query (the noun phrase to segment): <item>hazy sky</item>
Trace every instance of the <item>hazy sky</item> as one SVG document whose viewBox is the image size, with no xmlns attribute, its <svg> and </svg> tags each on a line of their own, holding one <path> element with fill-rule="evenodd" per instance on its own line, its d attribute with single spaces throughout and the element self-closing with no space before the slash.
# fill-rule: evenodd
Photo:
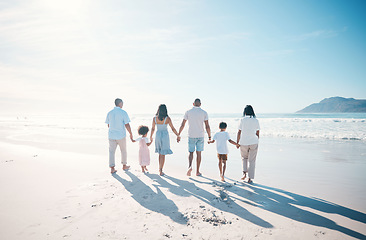
<svg viewBox="0 0 366 240">
<path fill-rule="evenodd" d="M 113 107 L 115 97 L 123 98 L 127 110 L 131 113 L 154 113 L 161 102 L 167 104 L 169 112 L 180 113 L 190 108 L 195 97 L 202 98 L 203 108 L 212 113 L 230 113 L 241 112 L 246 104 L 252 104 L 257 113 L 294 112 L 310 104 L 332 96 L 366 98 L 366 1 L 346 0 L 255 0 L 220 1 L 206 0 L 148 0 L 144 1 L 100 0 L 23 0 L 0 0 L 0 103 L 1 113 L 22 113 L 71 112 L 104 114 Z"/>
</svg>

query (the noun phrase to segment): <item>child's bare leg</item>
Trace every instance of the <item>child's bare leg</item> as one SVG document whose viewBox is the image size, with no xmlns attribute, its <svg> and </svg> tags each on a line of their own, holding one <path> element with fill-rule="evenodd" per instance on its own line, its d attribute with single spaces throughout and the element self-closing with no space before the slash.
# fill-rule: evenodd
<svg viewBox="0 0 366 240">
<path fill-rule="evenodd" d="M 141 166 L 143 174 L 144 172 L 145 174 L 145 167 L 143 166 Z"/>
<path fill-rule="evenodd" d="M 226 160 L 221 161 L 223 162 L 222 175 L 222 181 L 226 181 L 224 179 L 224 176 L 226 168 Z"/>
<path fill-rule="evenodd" d="M 148 170 L 146 166 L 144 166 L 146 172 L 148 172 Z"/>
<path fill-rule="evenodd" d="M 222 175 L 222 161 L 223 160 L 219 159 L 218 168 L 219 166 L 220 178 Z"/>
</svg>

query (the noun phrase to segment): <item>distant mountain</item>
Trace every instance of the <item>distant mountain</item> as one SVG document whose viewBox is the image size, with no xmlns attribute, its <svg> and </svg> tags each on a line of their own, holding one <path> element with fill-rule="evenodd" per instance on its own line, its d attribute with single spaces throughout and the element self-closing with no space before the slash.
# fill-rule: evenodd
<svg viewBox="0 0 366 240">
<path fill-rule="evenodd" d="M 320 103 L 315 103 L 310 105 L 299 111 L 296 112 L 299 113 L 343 113 L 341 112 L 348 113 L 354 113 L 361 112 L 365 113 L 366 111 L 366 100 L 362 99 L 347 98 L 339 97 L 333 97 L 329 98 L 326 98 L 319 102 Z"/>
</svg>

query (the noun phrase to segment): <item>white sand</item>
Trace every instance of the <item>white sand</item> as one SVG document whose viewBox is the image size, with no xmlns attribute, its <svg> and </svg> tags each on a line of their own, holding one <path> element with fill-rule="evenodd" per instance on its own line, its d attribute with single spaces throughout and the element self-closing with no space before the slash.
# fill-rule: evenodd
<svg viewBox="0 0 366 240">
<path fill-rule="evenodd" d="M 270 139 L 261 139 L 258 161 L 257 174 L 253 185 L 237 182 L 241 172 L 239 153 L 232 147 L 229 157 L 226 183 L 217 182 L 218 178 L 214 146 L 207 146 L 203 156 L 202 172 L 205 176 L 188 178 L 185 173 L 187 163 L 185 139 L 181 144 L 172 143 L 174 155 L 168 156 L 165 169 L 166 177 L 157 176 L 157 162 L 156 155 L 152 154 L 152 164 L 149 168 L 151 174 L 143 175 L 137 163 L 137 144 L 129 143 L 129 163 L 133 168 L 126 172 L 119 169 L 117 175 L 111 176 L 108 169 L 107 142 L 102 130 L 90 137 L 85 137 L 86 132 L 70 131 L 57 133 L 46 130 L 33 132 L 27 129 L 1 127 L 0 132 L 0 218 L 1 224 L 0 239 L 270 239 L 351 239 L 356 238 L 365 239 L 366 232 L 365 179 L 364 175 L 365 163 L 356 161 L 350 163 L 346 161 L 324 161 L 324 154 L 332 159 L 340 147 L 335 142 L 333 146 L 297 141 L 274 141 Z"/>
</svg>

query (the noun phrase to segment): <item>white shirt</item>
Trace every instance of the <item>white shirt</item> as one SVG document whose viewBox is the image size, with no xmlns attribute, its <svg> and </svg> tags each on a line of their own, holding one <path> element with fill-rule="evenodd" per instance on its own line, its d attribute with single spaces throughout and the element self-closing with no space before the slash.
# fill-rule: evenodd
<svg viewBox="0 0 366 240">
<path fill-rule="evenodd" d="M 116 140 L 122 139 L 126 137 L 126 133 L 125 124 L 129 123 L 130 121 L 129 117 L 126 111 L 123 110 L 119 107 L 114 107 L 114 109 L 110 111 L 107 115 L 105 123 L 110 125 L 109 126 L 109 131 L 108 136 L 109 134 L 109 139 Z"/>
<path fill-rule="evenodd" d="M 140 137 L 135 140 L 137 142 L 142 140 L 146 140 L 145 141 L 147 144 L 150 143 L 150 139 L 146 137 Z"/>
<path fill-rule="evenodd" d="M 199 138 L 204 137 L 204 132 L 205 134 L 204 127 L 204 121 L 208 120 L 208 116 L 207 112 L 203 110 L 199 107 L 193 107 L 193 108 L 189 110 L 185 113 L 184 118 L 186 120 L 188 120 L 189 127 L 188 132 L 188 136 L 191 138 Z"/>
<path fill-rule="evenodd" d="M 222 132 L 218 132 L 213 136 L 213 140 L 217 141 L 216 142 L 217 153 L 220 154 L 227 154 L 229 153 L 227 143 L 230 138 L 229 133 L 225 131 L 220 131 Z"/>
<path fill-rule="evenodd" d="M 241 121 L 238 129 L 241 130 L 241 134 L 239 144 L 242 145 L 249 145 L 258 144 L 258 137 L 256 134 L 257 131 L 261 129 L 260 128 L 258 120 L 256 118 L 248 116 L 245 116 Z"/>
</svg>

